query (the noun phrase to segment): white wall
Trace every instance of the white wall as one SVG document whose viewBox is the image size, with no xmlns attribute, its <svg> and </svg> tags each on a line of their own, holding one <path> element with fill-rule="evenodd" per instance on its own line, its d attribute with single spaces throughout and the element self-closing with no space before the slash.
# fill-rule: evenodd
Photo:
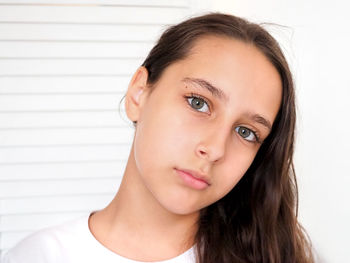
<svg viewBox="0 0 350 263">
<path fill-rule="evenodd" d="M 298 118 L 296 154 L 296 170 L 299 181 L 300 199 L 300 219 L 308 232 L 319 255 L 319 262 L 350 262 L 349 248 L 350 244 L 350 193 L 348 189 L 350 185 L 349 159 L 350 141 L 350 123 L 349 119 L 350 91 L 349 72 L 350 50 L 350 31 L 349 2 L 344 0 L 327 1 L 313 0 L 304 1 L 270 0 L 261 1 L 257 0 L 236 0 L 232 1 L 216 0 L 211 2 L 211 8 L 218 11 L 227 12 L 258 22 L 276 22 L 289 28 L 268 27 L 275 36 L 282 42 L 292 66 L 296 81 L 298 108 Z"/>
</svg>

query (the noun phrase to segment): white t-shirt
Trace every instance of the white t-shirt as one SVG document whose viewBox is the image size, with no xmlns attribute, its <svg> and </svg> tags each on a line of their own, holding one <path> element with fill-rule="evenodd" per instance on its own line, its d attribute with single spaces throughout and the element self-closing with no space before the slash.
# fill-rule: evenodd
<svg viewBox="0 0 350 263">
<path fill-rule="evenodd" d="M 89 214 L 84 216 L 57 226 L 44 229 L 37 232 L 29 236 L 20 242 L 6 253 L 1 261 L 3 263 L 92 263 L 98 262 L 105 263 L 140 263 L 140 262 L 123 257 L 113 252 L 105 247 L 97 241 L 90 231 L 88 224 Z M 158 262 L 165 263 L 195 263 L 194 246 L 182 254 L 174 258 Z"/>
</svg>

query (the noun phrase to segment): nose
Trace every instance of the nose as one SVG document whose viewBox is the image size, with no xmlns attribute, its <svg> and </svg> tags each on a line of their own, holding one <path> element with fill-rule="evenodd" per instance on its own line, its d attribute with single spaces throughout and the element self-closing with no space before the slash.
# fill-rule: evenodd
<svg viewBox="0 0 350 263">
<path fill-rule="evenodd" d="M 216 126 L 219 128 L 213 130 L 213 131 L 208 134 L 201 140 L 197 146 L 196 151 L 196 153 L 200 158 L 205 159 L 211 162 L 217 162 L 224 157 L 227 145 L 227 141 L 232 131 L 227 129 L 220 128 L 220 126 Z"/>
</svg>

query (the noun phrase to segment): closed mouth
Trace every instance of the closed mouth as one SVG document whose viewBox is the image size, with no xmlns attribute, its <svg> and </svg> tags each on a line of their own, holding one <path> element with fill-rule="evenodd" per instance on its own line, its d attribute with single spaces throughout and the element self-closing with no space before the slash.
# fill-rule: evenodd
<svg viewBox="0 0 350 263">
<path fill-rule="evenodd" d="M 202 174 L 199 172 L 198 172 L 191 170 L 184 169 L 180 169 L 174 168 L 177 170 L 184 173 L 188 174 L 197 180 L 204 182 L 208 185 L 210 185 L 209 180 L 208 180 L 206 175 Z"/>
</svg>

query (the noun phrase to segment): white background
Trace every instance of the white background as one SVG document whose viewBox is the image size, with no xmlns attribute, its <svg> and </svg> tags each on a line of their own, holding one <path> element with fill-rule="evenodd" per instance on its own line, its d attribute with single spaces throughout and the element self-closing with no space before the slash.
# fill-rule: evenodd
<svg viewBox="0 0 350 263">
<path fill-rule="evenodd" d="M 165 25 L 177 22 L 190 15 L 199 14 L 201 10 L 216 10 L 244 17 L 256 22 L 274 22 L 284 26 L 267 26 L 268 30 L 280 41 L 293 70 L 296 83 L 298 110 L 297 142 L 295 160 L 300 192 L 300 220 L 310 235 L 319 258 L 318 262 L 350 262 L 350 256 L 346 253 L 349 246 L 350 233 L 348 225 L 350 221 L 350 210 L 347 202 L 350 198 L 347 188 L 350 184 L 348 168 L 349 131 L 348 102 L 350 97 L 348 75 L 350 36 L 348 11 L 349 7 L 346 1 L 284 1 L 246 1 L 242 0 L 230 1 L 141 1 L 98 1 L 105 6 L 98 6 L 94 0 L 34 1 L 0 1 L 0 249 L 7 249 L 24 236 L 37 229 L 63 221 L 90 210 L 103 207 L 112 197 L 118 187 L 131 141 L 132 130 L 125 120 L 121 119 L 117 111 L 119 100 L 124 93 L 131 74 L 143 59 Z M 53 9 L 48 7 L 47 3 L 65 5 Z M 36 5 L 26 6 L 29 2 Z"/>
</svg>

